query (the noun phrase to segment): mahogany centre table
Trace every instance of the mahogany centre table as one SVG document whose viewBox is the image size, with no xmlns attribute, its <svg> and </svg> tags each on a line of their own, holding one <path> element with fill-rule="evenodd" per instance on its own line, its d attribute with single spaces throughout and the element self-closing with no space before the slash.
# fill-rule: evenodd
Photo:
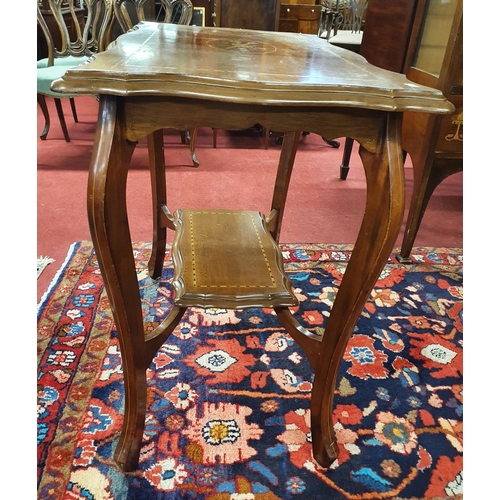
<svg viewBox="0 0 500 500">
<path fill-rule="evenodd" d="M 88 213 L 92 239 L 118 331 L 124 374 L 125 396 L 124 423 L 114 456 L 122 470 L 133 470 L 138 464 L 146 410 L 146 371 L 158 349 L 174 328 L 188 307 L 274 307 L 283 326 L 303 349 L 315 373 L 311 397 L 312 454 L 319 464 L 328 468 L 338 454 L 332 419 L 332 407 L 339 366 L 349 339 L 365 303 L 392 250 L 401 225 L 404 208 L 404 179 L 400 133 L 402 112 L 449 113 L 454 109 L 439 91 L 409 82 L 405 76 L 376 68 L 359 55 L 331 45 L 313 35 L 147 23 L 141 23 L 88 62 L 70 70 L 52 85 L 53 90 L 74 94 L 99 94 L 99 116 L 88 182 Z M 286 197 L 300 133 L 303 129 L 329 139 L 349 136 L 358 142 L 367 182 L 366 207 L 358 236 L 322 337 L 303 329 L 288 308 L 296 303 L 282 264 L 278 243 Z M 214 211 L 179 210 L 173 215 L 167 210 L 162 135 L 162 128 L 187 129 L 200 126 L 232 130 L 249 128 L 256 123 L 285 133 L 270 212 L 266 218 L 258 212 Z M 159 277 L 164 260 L 167 228 L 176 230 L 172 251 L 174 266 L 175 303 L 167 318 L 152 332 L 144 333 L 140 297 L 126 210 L 126 182 L 128 167 L 136 142 L 147 135 L 149 145 L 154 213 L 153 247 L 149 269 L 152 276 Z M 253 263 L 250 271 L 230 257 L 239 242 L 243 257 Z M 334 237 L 325 233 L 325 243 Z M 227 260 L 229 268 L 218 265 Z M 307 217 L 307 199 L 303 214 Z"/>
</svg>

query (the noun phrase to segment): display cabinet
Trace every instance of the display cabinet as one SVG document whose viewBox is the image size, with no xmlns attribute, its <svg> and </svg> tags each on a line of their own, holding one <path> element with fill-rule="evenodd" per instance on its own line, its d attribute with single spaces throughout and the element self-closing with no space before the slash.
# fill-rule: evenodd
<svg viewBox="0 0 500 500">
<path fill-rule="evenodd" d="M 412 30 L 414 25 L 415 15 L 419 1 L 422 5 L 426 0 L 400 0 L 392 5 L 388 10 L 386 0 L 369 0 L 365 13 L 362 40 L 358 50 L 360 54 L 370 63 L 381 68 L 400 73 L 404 72 Z M 345 141 L 342 162 L 340 166 L 340 178 L 346 181 L 350 167 L 350 162 L 354 141 L 348 137 Z M 326 141 L 336 148 L 339 141 Z"/>
<path fill-rule="evenodd" d="M 405 113 L 403 118 L 402 137 L 402 148 L 410 155 L 413 165 L 413 189 L 399 261 L 411 263 L 410 254 L 421 222 L 430 198 L 436 187 L 449 176 L 463 170 L 463 0 L 428 0 L 419 2 L 412 31 L 404 72 L 411 81 L 441 90 L 447 99 L 455 105 L 454 114 L 439 117 L 418 113 Z"/>
</svg>

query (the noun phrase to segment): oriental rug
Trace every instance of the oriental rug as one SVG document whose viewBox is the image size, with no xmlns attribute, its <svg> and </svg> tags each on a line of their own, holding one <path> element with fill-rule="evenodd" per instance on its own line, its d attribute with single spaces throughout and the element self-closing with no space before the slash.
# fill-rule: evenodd
<svg viewBox="0 0 500 500">
<path fill-rule="evenodd" d="M 302 351 L 280 326 L 272 310 L 189 310 L 170 338 L 161 346 L 148 371 L 148 409 L 139 469 L 131 473 L 121 473 L 112 460 L 121 425 L 124 400 L 119 345 L 109 305 L 91 243 L 74 243 L 64 264 L 38 307 L 38 500 L 96 499 L 201 500 L 284 500 L 437 499 L 462 498 L 463 454 L 462 397 L 462 258 L 461 249 L 415 248 L 412 265 L 402 265 L 392 256 L 377 283 L 356 326 L 342 362 L 332 415 L 340 450 L 339 457 L 328 470 L 318 466 L 311 455 L 309 399 L 313 373 Z M 281 245 L 286 267 L 300 302 L 294 314 L 310 329 L 322 334 L 352 247 L 337 245 Z M 172 270 L 167 256 L 163 277 L 156 282 L 147 276 L 148 243 L 133 243 L 146 329 L 155 327 L 170 309 Z"/>
</svg>

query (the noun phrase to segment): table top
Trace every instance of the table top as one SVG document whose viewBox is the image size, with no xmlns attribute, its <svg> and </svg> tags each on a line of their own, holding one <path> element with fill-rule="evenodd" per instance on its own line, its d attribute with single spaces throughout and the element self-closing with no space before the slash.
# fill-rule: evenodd
<svg viewBox="0 0 500 500">
<path fill-rule="evenodd" d="M 387 71 L 370 65 L 362 56 L 331 45 L 314 35 L 225 28 L 200 27 L 148 22 L 141 22 L 129 32 L 121 36 L 105 51 L 93 56 L 89 62 L 68 70 L 62 78 L 53 82 L 52 89 L 59 92 L 81 94 L 109 94 L 123 96 L 161 95 L 261 105 L 354 107 L 387 111 L 419 111 L 435 113 L 451 113 L 454 106 L 444 98 L 441 92 L 409 81 L 404 75 Z"/>
</svg>

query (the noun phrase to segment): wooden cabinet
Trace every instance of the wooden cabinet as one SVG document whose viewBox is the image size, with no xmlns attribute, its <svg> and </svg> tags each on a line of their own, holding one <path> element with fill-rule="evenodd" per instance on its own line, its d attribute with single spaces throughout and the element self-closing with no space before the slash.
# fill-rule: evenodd
<svg viewBox="0 0 500 500">
<path fill-rule="evenodd" d="M 209 27 L 213 26 L 214 3 L 213 0 L 191 0 L 194 8 L 204 8 L 204 16 L 205 26 Z"/>
<path fill-rule="evenodd" d="M 403 118 L 402 141 L 403 148 L 412 158 L 414 176 L 412 196 L 400 258 L 401 262 L 411 262 L 409 257 L 419 227 L 429 200 L 435 188 L 447 177 L 463 170 L 463 0 L 449 0 L 445 2 L 438 0 L 421 0 L 417 8 L 404 72 L 411 81 L 439 89 L 456 107 L 454 114 L 439 117 L 420 113 L 405 113 Z"/>
<path fill-rule="evenodd" d="M 320 20 L 322 7 L 321 5 L 307 4 L 303 4 L 281 3 L 280 10 L 279 27 L 279 31 L 286 32 L 290 32 L 310 34 L 317 34 Z"/>
<path fill-rule="evenodd" d="M 240 28 L 270 31 L 277 31 L 280 11 L 280 0 L 214 0 L 214 10 L 213 25 L 219 27 Z"/>
<path fill-rule="evenodd" d="M 429 200 L 436 187 L 450 175 L 462 171 L 463 167 L 463 44 L 462 25 L 463 9 L 462 0 L 398 0 L 388 11 L 386 0 L 370 0 L 367 8 L 362 41 L 359 52 L 373 65 L 393 71 L 405 73 L 408 79 L 417 83 L 441 90 L 445 96 L 457 108 L 453 114 L 439 116 L 413 112 L 404 114 L 402 130 L 402 148 L 410 156 L 413 166 L 413 188 L 399 261 L 406 263 L 411 263 L 410 254 Z M 341 167 L 341 178 L 346 180 L 353 141 L 347 137 Z"/>
<path fill-rule="evenodd" d="M 387 10 L 387 0 L 369 0 L 365 15 L 362 42 L 360 46 L 359 53 L 375 66 L 400 73 L 404 71 L 412 29 L 414 22 L 417 5 L 420 0 L 400 0 L 391 4 L 391 8 Z"/>
<path fill-rule="evenodd" d="M 369 63 L 384 69 L 400 73 L 404 72 L 412 30 L 418 3 L 426 0 L 400 0 L 391 5 L 391 9 L 387 9 L 387 0 L 369 0 L 365 13 L 363 35 L 358 51 Z M 350 138 L 346 138 L 340 170 L 340 179 L 346 180 L 350 167 L 350 161 L 354 140 Z M 337 140 L 332 142 L 339 144 Z"/>
</svg>

